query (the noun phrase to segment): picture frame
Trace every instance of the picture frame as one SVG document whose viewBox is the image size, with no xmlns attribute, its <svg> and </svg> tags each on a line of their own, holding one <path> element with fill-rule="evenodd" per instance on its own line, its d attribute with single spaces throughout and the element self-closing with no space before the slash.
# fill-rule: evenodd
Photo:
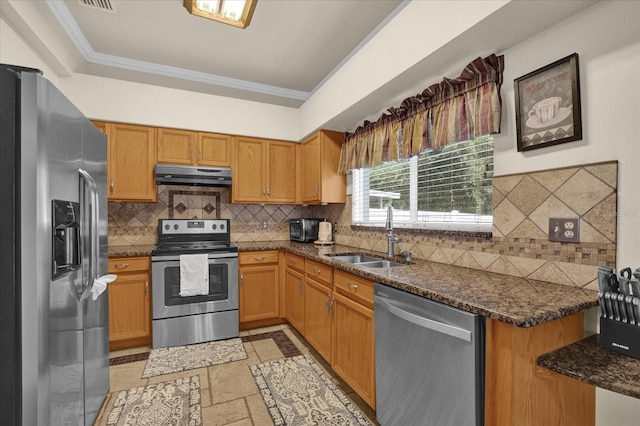
<svg viewBox="0 0 640 426">
<path fill-rule="evenodd" d="M 514 80 L 517 139 L 517 150 L 521 152 L 583 139 L 582 138 L 580 89 L 578 62 L 578 54 L 574 53 L 568 56 L 536 70 Z"/>
</svg>

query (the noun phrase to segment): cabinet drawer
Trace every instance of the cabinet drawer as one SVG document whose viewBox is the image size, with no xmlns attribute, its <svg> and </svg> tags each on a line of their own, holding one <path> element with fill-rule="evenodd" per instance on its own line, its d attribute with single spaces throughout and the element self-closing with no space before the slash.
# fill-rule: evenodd
<svg viewBox="0 0 640 426">
<path fill-rule="evenodd" d="M 286 253 L 285 256 L 285 262 L 287 267 L 297 270 L 304 273 L 305 258 L 301 256 L 295 255 L 290 253 Z"/>
<path fill-rule="evenodd" d="M 257 251 L 251 252 L 239 253 L 239 265 L 249 265 L 273 263 L 278 263 L 278 251 Z"/>
<path fill-rule="evenodd" d="M 109 258 L 108 263 L 108 272 L 115 274 L 129 272 L 149 271 L 149 265 L 149 257 L 119 257 L 117 258 Z"/>
<path fill-rule="evenodd" d="M 372 282 L 356 276 L 340 271 L 336 271 L 334 278 L 335 290 L 339 293 L 353 300 L 368 306 L 373 307 L 374 294 L 373 289 L 373 284 Z"/>
<path fill-rule="evenodd" d="M 332 277 L 333 267 L 317 262 L 310 260 L 306 260 L 305 265 L 305 271 L 306 275 L 321 283 L 327 285 L 330 289 L 332 285 Z"/>
</svg>

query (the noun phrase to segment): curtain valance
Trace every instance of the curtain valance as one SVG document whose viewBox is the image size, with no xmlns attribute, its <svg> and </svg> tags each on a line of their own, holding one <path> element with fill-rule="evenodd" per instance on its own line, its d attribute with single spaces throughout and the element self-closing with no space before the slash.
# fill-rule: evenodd
<svg viewBox="0 0 640 426">
<path fill-rule="evenodd" d="M 374 166 L 383 162 L 415 155 L 427 149 L 435 149 L 450 143 L 473 139 L 482 135 L 500 132 L 501 108 L 500 88 L 503 80 L 504 56 L 491 55 L 485 58 L 478 58 L 467 65 L 459 77 L 454 79 L 445 78 L 442 82 L 430 86 L 421 93 L 404 100 L 399 107 L 391 107 L 375 122 L 366 121 L 352 133 L 347 133 L 342 148 L 339 169 L 340 174 L 346 174 L 350 169 Z"/>
</svg>

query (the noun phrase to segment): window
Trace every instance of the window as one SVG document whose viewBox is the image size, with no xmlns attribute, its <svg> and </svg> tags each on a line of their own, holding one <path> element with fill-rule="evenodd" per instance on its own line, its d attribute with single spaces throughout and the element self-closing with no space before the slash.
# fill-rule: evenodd
<svg viewBox="0 0 640 426">
<path fill-rule="evenodd" d="M 391 204 L 394 209 L 394 226 L 442 230 L 474 231 L 491 232 L 492 217 L 493 138 L 491 136 L 483 136 L 476 139 L 450 144 L 438 150 L 429 150 L 411 158 L 386 163 L 366 169 L 353 169 L 352 223 L 356 225 L 384 226 L 386 218 L 386 205 Z"/>
</svg>

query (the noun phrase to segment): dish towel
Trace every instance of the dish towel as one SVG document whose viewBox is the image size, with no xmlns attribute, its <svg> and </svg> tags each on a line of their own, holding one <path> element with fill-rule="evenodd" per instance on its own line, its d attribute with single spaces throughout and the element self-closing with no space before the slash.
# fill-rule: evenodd
<svg viewBox="0 0 640 426">
<path fill-rule="evenodd" d="M 108 275 L 104 275 L 98 278 L 94 279 L 93 285 L 91 291 L 91 296 L 93 301 L 97 300 L 97 298 L 107 289 L 107 284 L 116 280 L 117 275 L 109 274 Z"/>
<path fill-rule="evenodd" d="M 190 255 L 180 255 L 180 289 L 179 296 L 186 297 L 200 295 L 209 295 L 209 281 L 208 258 L 208 254 L 194 254 Z"/>
</svg>

